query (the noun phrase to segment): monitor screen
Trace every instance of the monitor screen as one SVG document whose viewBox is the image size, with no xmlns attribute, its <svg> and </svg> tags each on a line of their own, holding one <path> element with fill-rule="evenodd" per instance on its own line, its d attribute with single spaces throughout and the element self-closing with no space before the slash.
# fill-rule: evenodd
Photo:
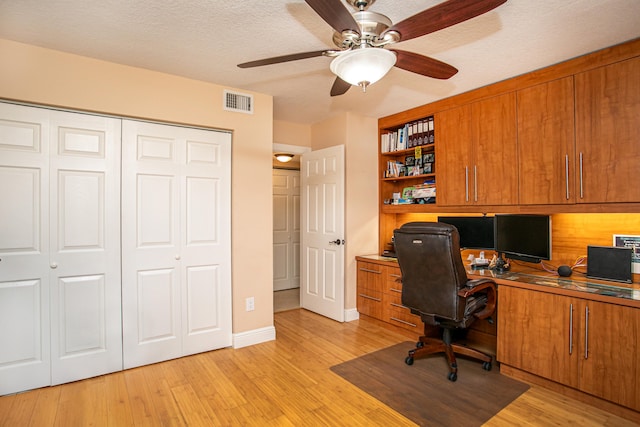
<svg viewBox="0 0 640 427">
<path fill-rule="evenodd" d="M 502 253 L 508 258 L 536 263 L 542 260 L 551 260 L 551 218 L 547 215 L 509 214 L 500 214 L 495 216 L 495 251 Z"/>
<path fill-rule="evenodd" d="M 481 217 L 463 216 L 439 216 L 437 221 L 455 226 L 458 230 L 460 238 L 460 249 L 494 249 L 494 218 L 485 216 Z"/>
</svg>

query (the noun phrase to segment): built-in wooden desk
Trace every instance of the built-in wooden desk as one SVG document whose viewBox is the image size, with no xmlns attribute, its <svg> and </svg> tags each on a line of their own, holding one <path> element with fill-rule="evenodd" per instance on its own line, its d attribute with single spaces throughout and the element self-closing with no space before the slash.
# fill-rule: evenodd
<svg viewBox="0 0 640 427">
<path fill-rule="evenodd" d="M 468 269 L 469 278 L 492 277 L 498 285 L 497 324 L 490 325 L 486 322 L 474 322 L 481 328 L 469 332 L 488 341 L 497 341 L 496 356 L 501 373 L 547 387 L 640 423 L 640 289 L 640 284 L 627 285 L 586 278 L 577 272 L 569 278 L 560 278 L 552 273 L 515 263 L 510 271 L 500 273 L 489 269 Z M 362 313 L 421 333 L 421 319 L 402 306 L 400 299 L 401 294 L 400 269 L 395 259 L 372 255 L 356 257 L 358 264 L 358 310 Z"/>
</svg>

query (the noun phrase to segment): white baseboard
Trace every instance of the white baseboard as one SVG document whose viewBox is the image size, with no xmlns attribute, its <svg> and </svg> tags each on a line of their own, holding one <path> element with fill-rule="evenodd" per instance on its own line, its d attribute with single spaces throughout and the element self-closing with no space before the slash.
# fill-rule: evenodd
<svg viewBox="0 0 640 427">
<path fill-rule="evenodd" d="M 344 314 L 345 322 L 349 322 L 351 321 L 358 320 L 359 318 L 359 313 L 356 308 L 351 308 L 353 309 L 349 309 L 345 310 Z"/>
<path fill-rule="evenodd" d="M 237 334 L 233 334 L 233 348 L 236 349 L 261 343 L 271 341 L 276 339 L 276 332 L 274 326 L 266 327 L 254 330 L 243 332 Z"/>
</svg>

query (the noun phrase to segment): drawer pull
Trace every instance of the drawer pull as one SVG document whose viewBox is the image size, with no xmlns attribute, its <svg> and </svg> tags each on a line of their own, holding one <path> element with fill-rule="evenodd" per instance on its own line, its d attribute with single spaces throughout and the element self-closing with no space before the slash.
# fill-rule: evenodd
<svg viewBox="0 0 640 427">
<path fill-rule="evenodd" d="M 413 327 L 417 327 L 417 325 L 400 319 L 394 317 L 390 317 L 390 319 L 396 321 Z"/>
<path fill-rule="evenodd" d="M 394 303 L 390 303 L 391 306 L 392 304 L 392 306 L 404 309 L 408 308 L 400 304 Z"/>
<path fill-rule="evenodd" d="M 389 290 L 393 292 L 402 293 L 402 290 L 400 289 L 390 288 Z"/>
<path fill-rule="evenodd" d="M 360 268 L 360 271 L 368 272 L 370 273 L 381 274 L 381 271 L 378 271 L 364 268 Z"/>
<path fill-rule="evenodd" d="M 400 278 L 403 276 L 396 274 L 390 274 L 391 277 Z"/>
<path fill-rule="evenodd" d="M 381 299 L 366 295 L 367 294 L 359 294 L 360 297 L 367 299 L 373 300 L 379 302 L 381 302 Z"/>
</svg>

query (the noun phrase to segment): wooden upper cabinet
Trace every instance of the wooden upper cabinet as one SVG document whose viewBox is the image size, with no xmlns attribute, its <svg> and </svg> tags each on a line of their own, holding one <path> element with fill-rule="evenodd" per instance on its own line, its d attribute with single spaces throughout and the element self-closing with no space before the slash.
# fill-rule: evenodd
<svg viewBox="0 0 640 427">
<path fill-rule="evenodd" d="M 481 205 L 514 205 L 518 203 L 518 171 L 516 137 L 516 100 L 515 93 L 508 93 L 440 113 L 435 115 L 437 135 L 436 153 L 437 169 L 437 205 L 442 206 Z"/>
<path fill-rule="evenodd" d="M 634 179 L 637 174 L 640 161 L 640 57 L 631 59 L 581 73 L 575 75 L 576 105 L 576 153 L 578 161 L 578 186 L 577 203 L 609 203 L 640 202 L 640 186 L 634 184 Z"/>
<path fill-rule="evenodd" d="M 437 176 L 437 194 L 436 198 L 438 206 L 447 206 L 464 205 L 471 202 L 469 186 L 469 168 L 473 168 L 473 148 L 471 132 L 471 108 L 469 104 L 461 107 L 435 114 L 435 125 L 437 133 L 437 143 L 435 147 L 435 152 Z"/>
<path fill-rule="evenodd" d="M 574 126 L 574 86 L 573 77 L 571 76 L 517 91 L 517 117 L 519 176 L 519 203 L 524 205 L 541 204 L 574 204 L 576 199 L 575 182 L 576 164 Z"/>
</svg>

